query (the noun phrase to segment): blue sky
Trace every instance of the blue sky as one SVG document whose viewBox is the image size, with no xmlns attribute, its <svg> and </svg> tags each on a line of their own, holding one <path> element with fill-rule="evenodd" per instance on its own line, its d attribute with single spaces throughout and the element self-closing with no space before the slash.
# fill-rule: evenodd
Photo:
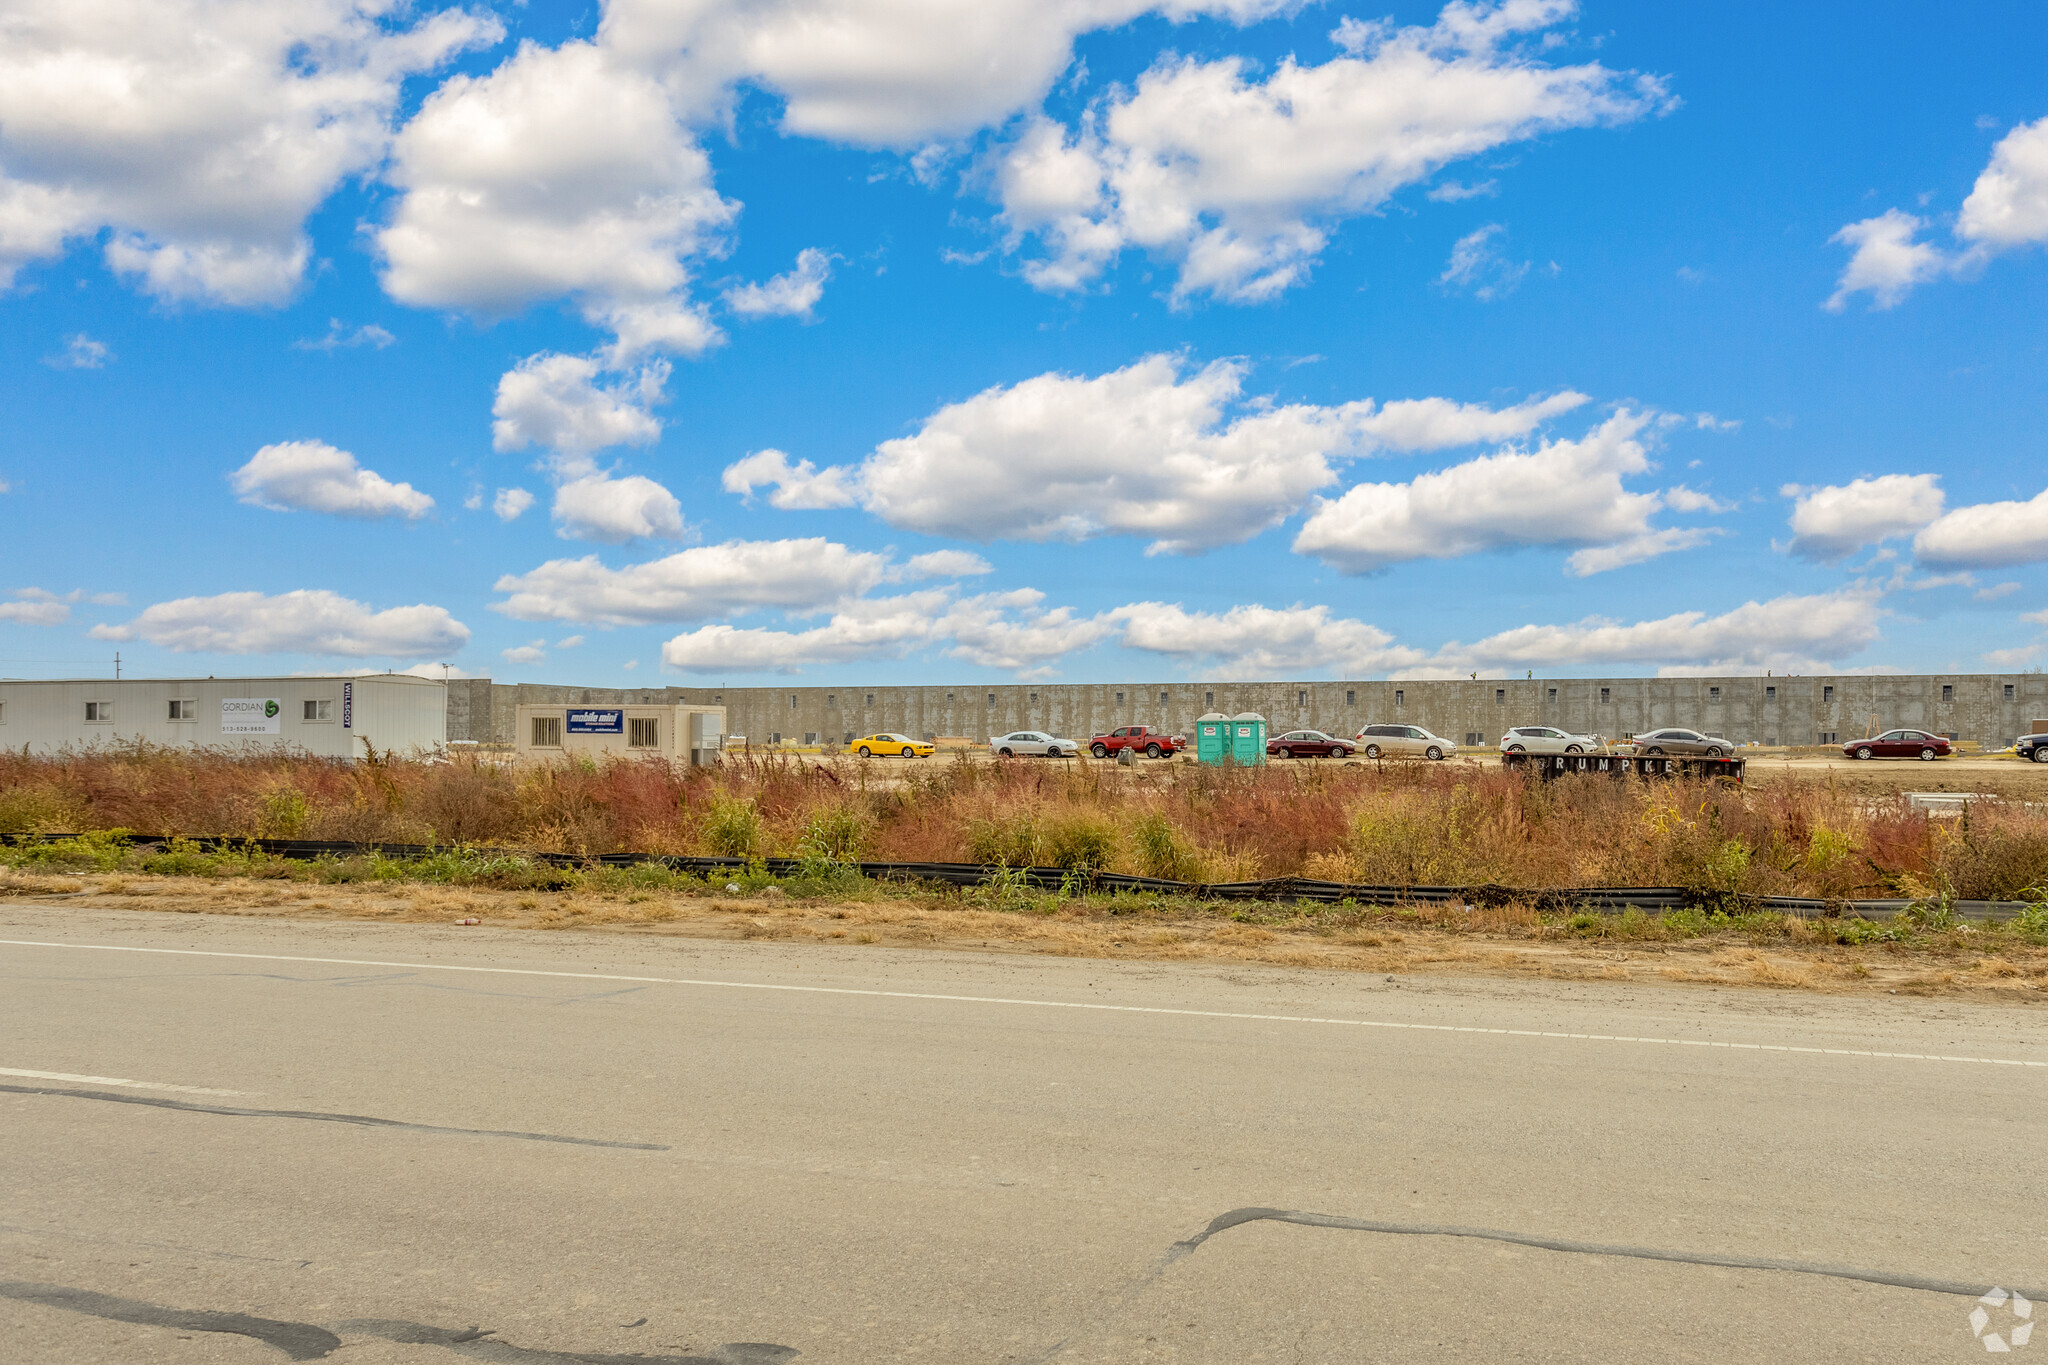
<svg viewBox="0 0 2048 1365">
<path fill-rule="evenodd" d="M 0 676 L 95 675 L 118 648 L 128 675 L 402 668 L 585 683 L 1262 677 L 2016 670 L 2048 662 L 2048 467 L 2042 430 L 2048 226 L 2048 11 L 1986 4 L 1940 18 L 1904 6 L 1324 5 L 1252 0 L 721 0 L 472 6 L 12 0 L 0 59 Z"/>
</svg>

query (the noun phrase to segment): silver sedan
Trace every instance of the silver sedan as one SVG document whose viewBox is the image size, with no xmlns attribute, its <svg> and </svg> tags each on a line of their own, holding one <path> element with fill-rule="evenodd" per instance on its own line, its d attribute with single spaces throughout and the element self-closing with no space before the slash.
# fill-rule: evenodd
<svg viewBox="0 0 2048 1365">
<path fill-rule="evenodd" d="M 1024 731 L 991 738 L 989 746 L 992 753 L 1002 757 L 1019 756 L 1072 757 L 1078 754 L 1081 746 L 1071 739 L 1055 737 L 1041 732 Z"/>
</svg>

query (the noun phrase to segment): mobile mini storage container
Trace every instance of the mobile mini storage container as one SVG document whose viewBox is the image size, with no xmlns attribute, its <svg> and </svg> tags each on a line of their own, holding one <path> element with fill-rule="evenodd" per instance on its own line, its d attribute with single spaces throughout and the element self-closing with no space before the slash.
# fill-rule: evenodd
<svg viewBox="0 0 2048 1365">
<path fill-rule="evenodd" d="M 674 704 L 569 705 L 559 704 L 522 704 L 516 707 L 515 754 L 524 759 L 544 759 L 578 755 L 617 755 L 631 757 L 660 757 L 703 766 L 717 762 L 723 742 L 725 708 Z"/>
<path fill-rule="evenodd" d="M 368 744 L 380 752 L 417 753 L 443 745 L 446 735 L 446 690 L 443 682 L 403 674 L 328 677 L 0 681 L 0 747 L 40 754 L 145 743 L 174 747 L 285 748 L 333 758 L 361 758 Z"/>
</svg>

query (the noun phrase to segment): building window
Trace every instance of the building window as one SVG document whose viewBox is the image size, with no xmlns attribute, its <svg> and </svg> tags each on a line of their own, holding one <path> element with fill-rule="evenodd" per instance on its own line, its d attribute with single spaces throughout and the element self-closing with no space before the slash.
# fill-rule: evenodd
<svg viewBox="0 0 2048 1365">
<path fill-rule="evenodd" d="M 1831 684 L 1823 687 L 1823 698 L 1824 704 L 1830 704 L 1834 701 L 1835 689 Z"/>
<path fill-rule="evenodd" d="M 113 703 L 103 701 L 90 701 L 85 703 L 85 720 L 90 723 L 109 722 L 113 721 Z"/>
<path fill-rule="evenodd" d="M 955 699 L 955 696 L 953 692 L 949 691 L 946 695 L 946 701 L 949 705 L 953 703 Z"/>
<path fill-rule="evenodd" d="M 1355 706 L 1355 690 L 1347 690 L 1345 696 L 1345 704 L 1347 708 Z"/>
<path fill-rule="evenodd" d="M 1477 732 L 1466 732 L 1464 740 L 1464 744 L 1468 747 L 1475 747 L 1481 745 L 1484 741 L 1484 736 Z"/>
<path fill-rule="evenodd" d="M 864 706 L 871 707 L 874 705 L 874 694 L 865 694 Z"/>
<path fill-rule="evenodd" d="M 1777 701 L 1777 690 L 1775 686 L 1767 686 L 1765 690 L 1765 699 L 1768 703 Z"/>
<path fill-rule="evenodd" d="M 989 692 L 986 696 L 986 704 L 992 706 L 996 704 L 996 694 Z"/>
<path fill-rule="evenodd" d="M 1396 708 L 1402 708 L 1405 704 L 1405 692 L 1401 689 L 1397 689 L 1394 694 L 1394 704 Z"/>
<path fill-rule="evenodd" d="M 168 702 L 167 711 L 167 718 L 172 721 L 190 721 L 196 719 L 196 701 L 192 699 L 173 699 Z"/>
<path fill-rule="evenodd" d="M 1205 699 L 1204 706 L 1213 710 L 1214 704 L 1214 695 L 1213 691 L 1208 691 L 1204 693 Z"/>
<path fill-rule="evenodd" d="M 1547 700 L 1554 703 L 1557 699 L 1558 693 L 1558 688 L 1552 687 L 1547 689 Z"/>
<path fill-rule="evenodd" d="M 628 746 L 634 748 L 659 748 L 659 719 L 652 717 L 628 719 Z"/>
<path fill-rule="evenodd" d="M 1943 684 L 1941 690 L 1941 700 L 1945 703 L 1952 702 L 1954 698 L 1954 689 L 1953 685 Z"/>
<path fill-rule="evenodd" d="M 1167 705 L 1169 701 L 1169 693 L 1162 690 L 1159 694 L 1159 704 L 1163 706 Z"/>
<path fill-rule="evenodd" d="M 836 695 L 827 693 L 826 704 L 828 709 L 836 709 Z"/>
<path fill-rule="evenodd" d="M 798 705 L 798 696 L 795 694 L 791 694 L 789 700 L 791 709 L 797 709 Z"/>
<path fill-rule="evenodd" d="M 779 745 L 782 740 L 782 736 L 780 732 L 771 732 L 770 741 L 771 745 Z"/>
<path fill-rule="evenodd" d="M 2015 699 L 2015 686 L 2012 684 L 2005 684 L 2003 688 L 2003 696 L 2005 700 L 2010 701 Z"/>
<path fill-rule="evenodd" d="M 1496 704 L 1505 705 L 1505 689 L 1496 689 Z"/>
<path fill-rule="evenodd" d="M 1600 687 L 1598 701 L 1603 704 L 1610 702 L 1610 689 L 1606 687 Z"/>
<path fill-rule="evenodd" d="M 1710 703 L 1718 703 L 1721 699 L 1721 689 L 1717 686 L 1709 687 L 1709 699 Z"/>
<path fill-rule="evenodd" d="M 332 720 L 332 701 L 324 699 L 304 699 L 302 706 L 303 720 L 309 722 L 328 722 Z"/>
<path fill-rule="evenodd" d="M 1125 696 L 1124 692 L 1120 691 L 1115 694 L 1115 704 L 1120 707 L 1125 703 Z"/>
<path fill-rule="evenodd" d="M 806 732 L 803 741 L 805 745 L 815 745 L 817 742 L 817 734 L 814 732 Z"/>
<path fill-rule="evenodd" d="M 1038 702 L 1038 693 L 1034 691 L 1029 694 L 1029 703 L 1035 706 Z"/>
<path fill-rule="evenodd" d="M 1297 704 L 1298 708 L 1306 708 L 1308 696 L 1307 691 L 1297 691 Z"/>
<path fill-rule="evenodd" d="M 562 747 L 562 718 L 558 716 L 536 716 L 531 719 L 531 748 L 551 748 Z"/>
<path fill-rule="evenodd" d="M 1838 732 L 1819 732 L 1818 738 L 1818 742 L 1822 744 L 1834 744 L 1838 742 Z"/>
<path fill-rule="evenodd" d="M 844 731 L 843 743 L 850 746 L 853 743 L 854 735 L 852 731 Z"/>
<path fill-rule="evenodd" d="M 722 705 L 723 697 L 722 699 L 722 694 L 714 694 L 714 704 L 718 704 Z"/>
</svg>

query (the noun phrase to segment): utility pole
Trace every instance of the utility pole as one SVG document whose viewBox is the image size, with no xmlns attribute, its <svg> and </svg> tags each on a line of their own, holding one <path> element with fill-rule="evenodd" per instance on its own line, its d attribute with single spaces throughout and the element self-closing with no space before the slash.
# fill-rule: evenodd
<svg viewBox="0 0 2048 1365">
<path fill-rule="evenodd" d="M 121 674 L 121 663 L 119 651 L 115 651 L 114 662 L 115 679 L 119 681 Z"/>
</svg>

